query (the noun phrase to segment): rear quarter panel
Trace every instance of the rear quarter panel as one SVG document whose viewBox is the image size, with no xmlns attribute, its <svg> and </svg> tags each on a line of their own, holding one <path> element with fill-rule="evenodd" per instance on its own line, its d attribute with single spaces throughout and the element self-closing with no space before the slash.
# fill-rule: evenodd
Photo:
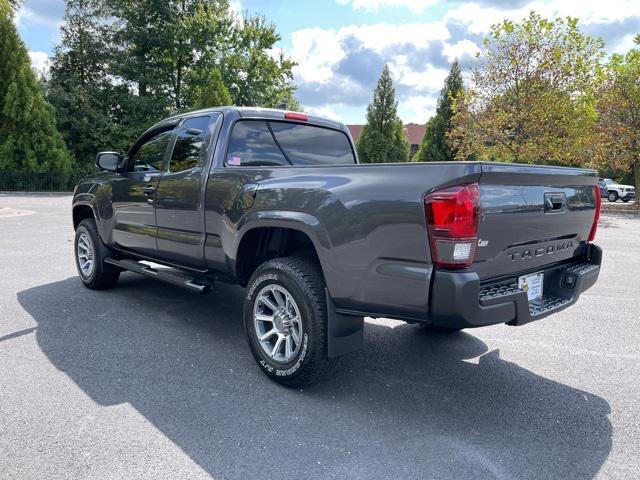
<svg viewBox="0 0 640 480">
<path fill-rule="evenodd" d="M 451 184 L 478 180 L 480 170 L 479 164 L 434 164 L 415 164 L 291 167 L 230 167 L 213 169 L 210 173 L 206 197 L 207 263 L 218 270 L 235 269 L 237 249 L 243 235 L 252 228 L 260 226 L 282 226 L 301 230 L 311 238 L 317 250 L 330 294 L 338 307 L 357 311 L 423 319 L 427 316 L 430 278 L 432 269 L 424 216 L 423 200 L 425 193 Z M 244 189 L 253 185 L 259 185 L 253 206 L 243 210 L 239 200 Z"/>
</svg>

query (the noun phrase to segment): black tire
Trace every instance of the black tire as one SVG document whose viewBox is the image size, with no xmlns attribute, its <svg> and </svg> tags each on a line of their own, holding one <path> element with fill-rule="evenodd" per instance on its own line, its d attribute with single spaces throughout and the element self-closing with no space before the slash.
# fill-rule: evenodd
<svg viewBox="0 0 640 480">
<path fill-rule="evenodd" d="M 622 200 L 624 203 L 628 203 L 630 200 L 630 198 L 628 197 L 624 198 L 622 198 Z"/>
<path fill-rule="evenodd" d="M 81 221 L 76 230 L 74 245 L 74 249 L 75 261 L 79 276 L 83 284 L 88 288 L 96 290 L 111 288 L 116 284 L 119 278 L 120 272 L 117 267 L 104 263 L 104 259 L 109 255 L 110 251 L 102 242 L 94 219 L 85 219 Z M 81 269 L 78 251 L 78 242 L 83 234 L 88 235 L 93 245 L 93 268 L 88 275 Z"/>
<path fill-rule="evenodd" d="M 266 375 L 276 382 L 286 386 L 298 388 L 310 385 L 316 382 L 329 372 L 335 363 L 335 359 L 329 359 L 327 351 L 327 309 L 325 293 L 325 284 L 321 270 L 318 264 L 312 260 L 298 257 L 288 257 L 270 260 L 259 266 L 250 279 L 244 304 L 244 321 L 247 338 L 253 357 Z M 287 363 L 277 362 L 266 353 L 259 342 L 254 319 L 254 306 L 260 292 L 270 285 L 283 287 L 291 296 L 297 305 L 302 319 L 302 326 L 300 348 L 296 355 Z"/>
<path fill-rule="evenodd" d="M 608 198 L 607 196 L 609 202 L 616 202 L 618 199 L 618 193 L 614 191 L 610 191 L 608 194 Z"/>
</svg>

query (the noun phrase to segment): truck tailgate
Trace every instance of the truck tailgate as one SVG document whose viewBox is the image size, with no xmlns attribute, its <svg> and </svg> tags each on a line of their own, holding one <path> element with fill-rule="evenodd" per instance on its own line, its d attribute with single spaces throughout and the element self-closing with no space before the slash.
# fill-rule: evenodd
<svg viewBox="0 0 640 480">
<path fill-rule="evenodd" d="M 478 245 L 475 262 L 473 266 L 481 281 L 539 270 L 545 266 L 585 254 L 587 242 L 594 220 L 596 201 L 594 190 L 598 175 L 593 171 L 568 168 L 503 164 L 483 164 L 479 182 L 481 210 Z"/>
</svg>

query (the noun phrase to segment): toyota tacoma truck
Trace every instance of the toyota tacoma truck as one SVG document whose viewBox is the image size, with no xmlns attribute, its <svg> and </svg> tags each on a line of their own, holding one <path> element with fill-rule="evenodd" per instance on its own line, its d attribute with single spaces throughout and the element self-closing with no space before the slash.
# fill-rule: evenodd
<svg viewBox="0 0 640 480">
<path fill-rule="evenodd" d="M 113 287 L 122 271 L 131 271 L 202 294 L 215 288 L 216 282 L 232 282 L 247 288 L 244 300 L 244 325 L 251 352 L 263 373 L 283 385 L 299 387 L 319 380 L 339 357 L 362 347 L 365 316 L 397 319 L 446 332 L 498 324 L 521 326 L 571 306 L 598 279 L 602 250 L 593 243 L 599 218 L 600 198 L 596 172 L 582 169 L 480 162 L 448 162 L 385 164 L 359 164 L 350 133 L 342 123 L 301 113 L 267 109 L 226 107 L 188 113 L 165 119 L 145 132 L 124 156 L 114 152 L 98 153 L 97 164 L 101 171 L 78 183 L 73 198 L 74 251 L 79 278 L 91 290 Z"/>
</svg>

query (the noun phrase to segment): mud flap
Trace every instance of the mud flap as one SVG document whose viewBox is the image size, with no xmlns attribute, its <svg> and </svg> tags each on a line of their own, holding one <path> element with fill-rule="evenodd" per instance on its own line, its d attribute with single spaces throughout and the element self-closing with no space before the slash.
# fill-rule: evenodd
<svg viewBox="0 0 640 480">
<path fill-rule="evenodd" d="M 328 325 L 328 358 L 334 358 L 339 357 L 361 349 L 363 345 L 364 321 L 364 317 L 342 315 L 336 312 L 336 308 L 326 288 L 325 293 L 327 303 Z"/>
</svg>

